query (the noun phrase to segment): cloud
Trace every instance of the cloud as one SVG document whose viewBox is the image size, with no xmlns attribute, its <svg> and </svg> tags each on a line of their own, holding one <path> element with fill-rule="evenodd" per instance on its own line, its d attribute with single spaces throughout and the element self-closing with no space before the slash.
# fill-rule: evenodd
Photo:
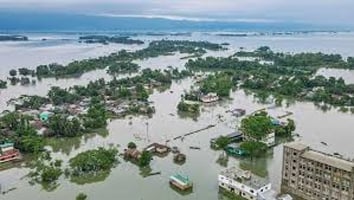
<svg viewBox="0 0 354 200">
<path fill-rule="evenodd" d="M 208 21 L 212 20 L 235 21 L 239 20 L 260 21 L 295 21 L 317 23 L 327 23 L 354 24 L 353 20 L 354 16 L 354 0 L 257 0 L 0 0 L 0 8 L 5 9 L 19 9 L 42 10 L 62 12 L 64 11 L 73 13 L 114 16 L 137 16 L 161 18 L 180 20 Z"/>
<path fill-rule="evenodd" d="M 95 14 L 95 16 L 112 17 L 123 18 L 121 17 L 138 18 L 159 19 L 166 19 L 178 21 L 185 21 L 206 22 L 252 22 L 265 23 L 280 22 L 275 20 L 262 19 L 258 19 L 252 18 L 253 19 L 241 18 L 231 18 L 227 19 L 221 18 L 217 18 L 199 17 L 201 18 L 193 17 L 189 17 L 173 15 L 149 15 L 129 14 L 116 14 L 105 13 L 101 14 Z"/>
</svg>

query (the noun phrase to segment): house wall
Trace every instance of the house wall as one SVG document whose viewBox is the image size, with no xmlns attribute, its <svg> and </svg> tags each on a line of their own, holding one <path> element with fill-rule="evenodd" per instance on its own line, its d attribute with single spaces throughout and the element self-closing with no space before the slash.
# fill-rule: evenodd
<svg viewBox="0 0 354 200">
<path fill-rule="evenodd" d="M 224 189 L 230 192 L 235 193 L 235 195 L 237 195 L 241 196 L 246 199 L 251 200 L 255 200 L 258 198 L 258 194 L 262 191 L 263 192 L 265 192 L 271 189 L 271 185 L 270 183 L 267 185 L 259 189 L 258 190 L 246 185 L 236 181 L 232 179 L 222 175 L 219 175 L 219 186 Z"/>
</svg>

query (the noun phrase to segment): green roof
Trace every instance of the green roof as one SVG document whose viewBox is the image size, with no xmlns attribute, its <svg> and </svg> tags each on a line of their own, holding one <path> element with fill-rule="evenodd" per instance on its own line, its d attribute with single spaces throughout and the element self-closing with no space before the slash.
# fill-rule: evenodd
<svg viewBox="0 0 354 200">
<path fill-rule="evenodd" d="M 177 175 L 170 176 L 170 180 L 171 179 L 178 182 L 179 183 L 183 185 L 189 185 L 193 183 L 189 180 L 189 178 L 187 177 L 179 174 L 175 174 Z"/>
</svg>

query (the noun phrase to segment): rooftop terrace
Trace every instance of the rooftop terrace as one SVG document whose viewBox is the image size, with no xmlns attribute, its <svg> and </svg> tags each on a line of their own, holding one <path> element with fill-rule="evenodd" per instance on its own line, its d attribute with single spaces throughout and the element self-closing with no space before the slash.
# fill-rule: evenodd
<svg viewBox="0 0 354 200">
<path fill-rule="evenodd" d="M 249 171 L 242 170 L 236 167 L 233 167 L 221 172 L 221 176 L 222 175 L 226 177 L 231 178 L 236 181 L 252 188 L 257 190 L 269 184 L 270 183 L 268 179 L 257 176 L 253 174 Z"/>
</svg>

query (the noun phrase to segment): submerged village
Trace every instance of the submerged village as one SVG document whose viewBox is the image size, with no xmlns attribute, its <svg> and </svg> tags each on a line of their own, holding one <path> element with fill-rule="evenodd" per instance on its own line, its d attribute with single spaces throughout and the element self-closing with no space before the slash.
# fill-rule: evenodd
<svg viewBox="0 0 354 200">
<path fill-rule="evenodd" d="M 228 49 L 229 43 L 220 44 L 203 41 L 173 40 L 158 40 L 147 43 L 141 40 L 118 36 L 87 35 L 77 39 L 81 43 L 108 45 L 112 43 L 131 45 L 147 45 L 136 51 L 123 50 L 104 56 L 72 62 L 66 65 L 56 64 L 40 65 L 35 68 L 10 69 L 7 80 L 0 80 L 0 90 L 4 90 L 12 85 L 30 86 L 48 78 L 62 79 L 79 77 L 86 73 L 103 70 L 112 77 L 108 80 L 103 78 L 90 82 L 86 85 L 75 85 L 69 88 L 51 87 L 46 96 L 30 95 L 23 95 L 7 101 L 8 109 L 3 111 L 0 116 L 0 172 L 15 168 L 29 168 L 28 173 L 22 178 L 33 186 L 38 185 L 48 193 L 56 190 L 65 180 L 77 184 L 94 184 L 109 177 L 112 169 L 117 168 L 124 162 L 129 166 L 139 168 L 142 179 L 161 177 L 160 181 L 181 197 L 192 195 L 201 183 L 191 177 L 188 171 L 178 170 L 167 173 L 151 166 L 157 159 L 164 163 L 171 162 L 177 167 L 181 167 L 191 162 L 191 152 L 204 153 L 206 147 L 219 155 L 216 161 L 208 166 L 200 165 L 199 170 L 217 165 L 221 168 L 218 173 L 210 175 L 216 179 L 207 181 L 215 183 L 212 192 L 219 193 L 219 199 L 278 200 L 305 199 L 326 199 L 349 200 L 354 199 L 354 162 L 337 152 L 330 153 L 321 151 L 306 144 L 297 133 L 297 125 L 293 117 L 294 113 L 285 109 L 293 102 L 310 102 L 323 111 L 334 109 L 349 115 L 354 112 L 354 84 L 348 84 L 341 78 L 325 77 L 316 73 L 320 68 L 347 69 L 354 69 L 354 57 L 345 58 L 337 54 L 313 53 L 299 53 L 293 54 L 273 51 L 269 46 L 261 46 L 254 50 L 239 49 L 228 57 L 204 56 L 211 52 L 222 52 Z M 130 126 L 135 126 L 135 118 L 143 117 L 149 119 L 155 115 L 163 102 L 150 100 L 153 94 L 165 92 L 168 96 L 176 93 L 172 85 L 182 85 L 184 80 L 188 80 L 188 89 L 183 89 L 176 106 L 168 109 L 177 111 L 177 116 L 171 111 L 168 116 L 191 119 L 195 125 L 191 130 L 175 135 L 164 136 L 157 140 L 149 128 L 148 120 L 140 124 L 143 128 L 142 133 L 133 134 L 126 143 L 111 143 L 105 146 L 85 150 L 70 158 L 63 159 L 52 155 L 55 142 L 63 139 L 68 143 L 72 140 L 94 134 L 104 137 L 113 133 L 108 131 L 109 124 L 116 120 L 122 120 Z M 279 145 L 283 145 L 281 171 L 277 172 L 281 180 L 280 188 L 273 187 L 266 173 L 248 166 L 235 166 L 231 164 L 236 160 L 244 160 L 251 164 L 272 154 L 272 149 Z M 253 109 L 243 105 L 228 108 L 222 112 L 213 113 L 217 118 L 198 126 L 198 119 L 210 108 L 217 108 L 233 99 L 232 93 L 243 91 L 265 106 L 258 109 Z M 178 54 L 184 55 L 179 59 L 186 60 L 185 66 L 167 66 L 162 70 L 158 69 L 142 68 L 136 61 Z M 0 199 L 9 195 L 17 189 L 0 180 Z M 189 143 L 188 139 L 195 136 L 202 137 L 205 131 L 213 131 L 214 135 L 201 142 Z M 78 192 L 72 199 L 83 200 L 92 198 L 83 192 Z M 224 123 L 230 124 L 232 131 L 228 132 L 220 131 L 219 125 Z M 187 143 L 188 149 L 179 147 L 179 143 Z M 286 108 L 281 112 L 275 112 L 275 108 Z M 324 146 L 329 145 L 324 141 L 318 141 Z M 178 129 L 177 125 L 169 129 Z M 115 134 L 119 134 L 119 130 L 114 130 Z"/>
</svg>

